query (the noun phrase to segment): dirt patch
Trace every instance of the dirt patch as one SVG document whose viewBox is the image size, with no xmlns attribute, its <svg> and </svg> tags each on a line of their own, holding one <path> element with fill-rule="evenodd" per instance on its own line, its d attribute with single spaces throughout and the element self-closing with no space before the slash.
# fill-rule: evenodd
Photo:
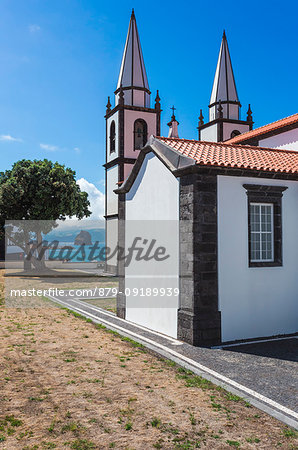
<svg viewBox="0 0 298 450">
<path fill-rule="evenodd" d="M 2 377 L 0 383 L 0 449 L 47 449 L 54 448 L 93 449 L 152 449 L 156 448 L 171 449 L 179 448 L 184 449 L 200 448 L 215 449 L 241 448 L 246 449 L 298 449 L 298 441 L 294 431 L 234 396 L 168 361 L 161 360 L 138 345 L 58 308 L 1 308 L 1 343 L 0 356 Z"/>
<path fill-rule="evenodd" d="M 118 285 L 118 278 L 100 277 L 81 277 L 80 271 L 72 274 L 64 275 L 64 271 L 55 271 L 60 276 L 54 277 L 45 276 L 41 277 L 33 277 L 23 275 L 19 277 L 10 275 L 9 271 L 6 271 L 4 293 L 6 307 L 37 308 L 52 307 L 51 303 L 46 306 L 45 298 L 49 292 L 53 296 L 62 294 L 60 292 L 72 290 L 76 297 L 85 296 L 85 292 L 93 292 L 92 297 L 95 299 L 105 294 L 109 296 L 116 293 Z M 113 310 L 113 302 L 111 307 Z M 107 306 L 110 306 L 108 301 Z"/>
</svg>

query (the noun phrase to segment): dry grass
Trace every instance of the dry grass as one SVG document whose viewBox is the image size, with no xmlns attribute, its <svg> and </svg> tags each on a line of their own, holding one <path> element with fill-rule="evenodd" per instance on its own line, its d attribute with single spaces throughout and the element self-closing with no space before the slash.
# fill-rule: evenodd
<svg viewBox="0 0 298 450">
<path fill-rule="evenodd" d="M 140 346 L 59 308 L 1 308 L 1 348 L 0 353 L 1 369 L 0 418 L 0 448 L 11 449 L 111 449 L 190 449 L 195 448 L 218 449 L 240 448 L 245 449 L 298 449 L 295 432 L 236 397 L 199 378 L 167 361 L 161 360 Z"/>
</svg>

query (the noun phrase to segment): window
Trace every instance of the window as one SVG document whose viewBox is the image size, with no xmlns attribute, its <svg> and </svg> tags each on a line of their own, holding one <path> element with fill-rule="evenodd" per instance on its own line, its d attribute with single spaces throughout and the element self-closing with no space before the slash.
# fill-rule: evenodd
<svg viewBox="0 0 298 450">
<path fill-rule="evenodd" d="M 115 123 L 113 120 L 110 126 L 110 138 L 109 136 L 110 142 L 110 153 L 111 153 L 115 152 L 116 148 L 115 149 L 116 138 L 115 127 Z"/>
<path fill-rule="evenodd" d="M 274 257 L 273 222 L 273 204 L 255 203 L 250 203 L 250 243 L 251 249 L 250 247 L 251 262 L 257 262 L 274 261 Z"/>
<path fill-rule="evenodd" d="M 147 126 L 146 122 L 142 119 L 139 119 L 135 121 L 134 126 L 134 150 L 139 150 L 143 147 L 144 147 L 147 141 Z"/>
<path fill-rule="evenodd" d="M 233 137 L 237 136 L 241 134 L 240 131 L 237 130 L 233 130 L 231 133 L 230 138 L 235 138 Z"/>
<path fill-rule="evenodd" d="M 243 186 L 246 190 L 248 201 L 248 253 L 249 267 L 265 267 L 282 266 L 282 201 L 283 193 L 288 187 L 280 186 L 245 184 Z"/>
</svg>

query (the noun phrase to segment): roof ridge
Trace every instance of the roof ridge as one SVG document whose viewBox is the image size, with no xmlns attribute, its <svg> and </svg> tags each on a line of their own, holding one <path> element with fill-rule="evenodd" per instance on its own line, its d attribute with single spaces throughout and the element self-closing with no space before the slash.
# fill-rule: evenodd
<svg viewBox="0 0 298 450">
<path fill-rule="evenodd" d="M 179 138 L 173 137 L 169 137 L 171 138 L 164 136 L 153 136 L 156 137 L 158 139 L 163 139 L 178 140 L 190 141 L 193 142 L 193 141 L 198 142 L 202 142 L 195 139 Z"/>
</svg>

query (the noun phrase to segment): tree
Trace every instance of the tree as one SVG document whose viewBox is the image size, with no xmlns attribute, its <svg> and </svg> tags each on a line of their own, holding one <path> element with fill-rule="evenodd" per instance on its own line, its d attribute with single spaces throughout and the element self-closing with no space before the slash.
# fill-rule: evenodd
<svg viewBox="0 0 298 450">
<path fill-rule="evenodd" d="M 90 216 L 88 196 L 87 192 L 82 192 L 75 178 L 76 172 L 56 162 L 54 163 L 46 159 L 42 160 L 22 160 L 15 163 L 10 171 L 0 172 L 0 228 L 3 237 L 5 222 L 6 220 L 29 221 L 39 220 L 40 224 L 34 231 L 36 237 L 37 245 L 41 245 L 42 241 L 42 233 L 45 234 L 52 230 L 56 225 L 55 220 L 64 220 L 68 217 L 76 217 L 79 219 Z M 29 243 L 29 231 L 24 222 L 24 225 L 21 231 L 23 242 Z M 37 261 L 32 260 L 36 268 L 37 266 Z M 28 246 L 24 251 L 28 252 Z M 44 265 L 43 261 L 39 264 Z"/>
</svg>

